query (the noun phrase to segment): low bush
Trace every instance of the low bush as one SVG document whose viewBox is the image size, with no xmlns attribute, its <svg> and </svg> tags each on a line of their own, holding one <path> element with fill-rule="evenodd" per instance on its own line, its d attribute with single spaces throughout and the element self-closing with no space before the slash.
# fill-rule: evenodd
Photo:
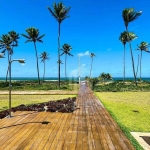
<svg viewBox="0 0 150 150">
<path fill-rule="evenodd" d="M 95 86 L 94 91 L 99 92 L 121 92 L 132 91 L 136 92 L 137 91 L 150 91 L 150 82 L 144 82 L 146 81 L 142 82 L 139 82 L 137 86 L 135 86 L 134 82 L 129 81 L 124 84 L 123 83 L 119 81 L 117 81 L 110 83 L 106 84 L 102 84 L 98 85 Z"/>
</svg>

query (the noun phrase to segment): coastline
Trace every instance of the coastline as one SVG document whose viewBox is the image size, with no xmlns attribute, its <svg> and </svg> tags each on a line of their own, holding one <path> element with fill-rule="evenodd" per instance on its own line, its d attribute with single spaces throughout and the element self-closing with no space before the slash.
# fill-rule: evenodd
<svg viewBox="0 0 150 150">
<path fill-rule="evenodd" d="M 11 81 L 15 82 L 20 81 L 37 81 L 38 80 L 37 77 L 13 77 L 12 76 Z M 45 83 L 46 81 L 49 82 L 49 81 L 54 82 L 58 81 L 58 78 L 56 77 L 45 77 L 45 81 L 44 79 Z M 67 80 L 72 81 L 78 81 L 78 77 L 68 77 Z M 111 81 L 121 81 L 124 79 L 121 77 L 113 77 L 113 80 Z M 134 81 L 134 78 L 132 77 L 126 77 L 126 79 L 124 80 L 128 81 L 131 80 L 129 81 Z M 150 77 L 143 77 L 142 80 L 145 81 L 150 81 Z M 65 77 L 61 77 L 60 80 L 60 81 L 64 81 L 67 79 Z M 3 81 L 1 82 L 5 81 L 5 77 L 0 77 L 0 81 Z M 81 77 L 80 80 L 83 81 L 84 79 L 84 77 Z M 43 81 L 43 79 L 42 77 L 40 80 Z"/>
</svg>

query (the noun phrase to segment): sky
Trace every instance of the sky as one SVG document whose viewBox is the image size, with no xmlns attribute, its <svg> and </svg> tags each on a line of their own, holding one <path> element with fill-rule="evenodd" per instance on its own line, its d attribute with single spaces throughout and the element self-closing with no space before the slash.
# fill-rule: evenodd
<svg viewBox="0 0 150 150">
<path fill-rule="evenodd" d="M 150 22 L 149 18 L 150 10 L 150 0 L 127 0 L 123 1 L 119 0 L 62 0 L 63 4 L 67 7 L 71 6 L 69 14 L 69 18 L 65 19 L 61 24 L 60 46 L 66 43 L 72 46 L 71 54 L 74 55 L 67 58 L 67 76 L 71 77 L 78 76 L 78 61 L 80 56 L 81 77 L 89 76 L 90 72 L 91 62 L 90 53 L 94 53 L 95 55 L 93 62 L 92 77 L 98 77 L 102 72 L 109 73 L 114 77 L 123 77 L 123 46 L 119 39 L 120 33 L 125 31 L 124 20 L 123 22 L 122 13 L 123 9 L 128 8 L 133 8 L 137 11 L 142 11 L 142 15 L 138 19 L 133 22 L 129 23 L 129 30 L 135 33 L 139 37 L 132 42 L 133 53 L 135 62 L 135 68 L 137 65 L 138 55 L 140 52 L 136 50 L 137 46 L 143 41 L 150 43 Z M 14 53 L 11 59 L 25 59 L 25 65 L 21 65 L 17 62 L 12 62 L 12 77 L 37 77 L 36 60 L 35 52 L 33 43 L 25 43 L 26 39 L 21 34 L 26 34 L 26 28 L 33 27 L 39 29 L 40 35 L 45 34 L 43 38 L 43 43 L 37 43 L 38 57 L 44 50 L 49 54 L 50 60 L 46 61 L 46 77 L 58 77 L 58 66 L 57 61 L 58 55 L 57 50 L 58 52 L 58 23 L 54 17 L 50 13 L 46 6 L 52 7 L 53 2 L 57 3 L 61 1 L 47 0 L 0 0 L 0 16 L 1 20 L 0 27 L 0 37 L 12 30 L 20 34 L 19 45 L 14 48 Z M 150 55 L 149 53 L 143 53 L 142 68 L 142 77 L 150 77 L 150 67 L 149 63 Z M 133 75 L 129 45 L 127 43 L 126 48 L 126 77 L 133 77 Z M 7 58 L 7 53 L 4 58 L 0 60 L 0 77 L 5 77 L 8 65 Z M 39 62 L 40 76 L 43 76 L 43 65 L 39 57 Z M 65 77 L 65 65 L 61 64 L 61 77 Z M 63 63 L 65 62 L 65 56 L 60 56 Z"/>
</svg>

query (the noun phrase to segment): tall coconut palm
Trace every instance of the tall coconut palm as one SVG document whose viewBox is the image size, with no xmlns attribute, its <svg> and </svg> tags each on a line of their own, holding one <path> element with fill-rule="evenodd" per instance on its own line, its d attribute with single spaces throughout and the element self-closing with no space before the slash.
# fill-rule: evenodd
<svg viewBox="0 0 150 150">
<path fill-rule="evenodd" d="M 38 35 L 40 34 L 39 30 L 33 27 L 30 27 L 32 28 L 28 28 L 27 31 L 26 29 L 27 35 L 23 34 L 21 35 L 23 36 L 28 39 L 27 40 L 25 43 L 29 42 L 33 42 L 34 44 L 35 51 L 36 55 L 36 64 L 37 66 L 38 80 L 39 85 L 40 83 L 39 68 L 38 61 L 38 54 L 36 46 L 36 42 L 42 42 L 43 44 L 43 41 L 41 39 L 46 35 L 44 34 L 40 36 Z"/>
<path fill-rule="evenodd" d="M 11 44 L 11 48 L 9 61 L 11 61 L 11 58 L 13 54 L 13 48 L 17 46 L 18 46 L 18 40 L 20 37 L 18 36 L 20 35 L 15 32 L 15 31 L 12 31 L 8 32 L 9 37 L 10 36 L 12 43 Z M 7 81 L 9 69 L 9 64 L 8 67 L 6 75 L 6 83 Z"/>
<path fill-rule="evenodd" d="M 40 61 L 44 63 L 44 67 L 43 80 L 44 82 L 45 74 L 45 61 L 48 60 L 49 60 L 49 54 L 45 52 L 42 52 L 40 56 L 40 57 L 42 60 Z"/>
<path fill-rule="evenodd" d="M 149 45 L 147 42 L 141 42 L 137 49 L 138 50 L 140 50 L 141 51 L 140 62 L 140 81 L 141 79 L 141 67 L 142 65 L 141 66 L 142 62 L 142 51 L 143 51 L 150 53 L 149 49 L 148 51 Z"/>
<path fill-rule="evenodd" d="M 6 54 L 5 53 L 7 50 L 8 53 L 8 68 L 9 66 L 10 56 L 12 49 L 11 50 L 11 45 L 12 41 L 9 35 L 7 34 L 3 35 L 2 36 L 0 42 L 0 49 L 2 49 L 2 53 Z M 7 82 L 7 77 L 6 80 Z"/>
<path fill-rule="evenodd" d="M 128 24 L 136 19 L 141 15 L 142 11 L 138 12 L 136 12 L 135 13 L 134 8 L 126 8 L 128 9 L 124 9 L 122 13 L 122 15 L 124 22 L 127 33 L 128 33 L 129 33 L 128 30 Z M 133 71 L 134 77 L 135 85 L 137 85 L 136 78 L 136 74 L 135 70 L 134 61 L 132 50 L 131 42 L 129 41 L 130 50 L 132 62 Z M 130 35 L 128 34 L 128 38 L 130 39 Z"/>
<path fill-rule="evenodd" d="M 68 14 L 70 10 L 71 7 L 66 8 L 66 6 L 64 6 L 62 2 L 61 2 L 57 4 L 54 2 L 53 7 L 53 11 L 49 6 L 48 9 L 52 15 L 58 22 L 58 63 L 59 61 L 60 59 L 60 26 L 63 20 L 64 20 L 69 17 Z M 59 62 L 58 64 L 58 75 L 59 85 L 59 89 L 60 87 L 60 64 Z"/>
<path fill-rule="evenodd" d="M 92 60 L 91 59 L 91 64 L 90 75 L 90 79 L 91 77 L 92 69 L 93 61 L 93 57 L 97 56 L 93 53 L 91 53 L 90 56 Z"/>
<path fill-rule="evenodd" d="M 123 74 L 123 84 L 125 81 L 125 52 L 126 42 L 128 42 L 133 40 L 138 37 L 132 32 L 129 32 L 130 39 L 129 40 L 127 31 L 124 31 L 123 34 L 122 32 L 119 38 L 119 39 L 122 43 L 124 47 L 124 51 L 123 58 L 124 56 L 123 61 L 123 67 L 124 65 Z"/>
<path fill-rule="evenodd" d="M 67 77 L 67 71 L 66 66 L 67 58 L 67 54 L 69 56 L 73 56 L 70 52 L 72 48 L 69 44 L 65 44 L 61 47 L 63 48 L 61 50 L 64 52 L 60 55 L 63 56 L 61 55 L 65 54 L 65 80 Z"/>
</svg>

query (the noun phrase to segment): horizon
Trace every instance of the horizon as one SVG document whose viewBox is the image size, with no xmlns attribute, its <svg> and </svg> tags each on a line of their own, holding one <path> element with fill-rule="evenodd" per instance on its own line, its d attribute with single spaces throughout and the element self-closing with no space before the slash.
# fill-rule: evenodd
<svg viewBox="0 0 150 150">
<path fill-rule="evenodd" d="M 137 11 L 142 11 L 142 15 L 134 21 L 129 24 L 129 30 L 135 33 L 139 37 L 132 42 L 132 46 L 136 69 L 137 65 L 138 55 L 141 52 L 135 50 L 142 40 L 150 43 L 150 29 L 149 31 L 150 21 L 146 19 L 149 17 L 150 11 L 149 7 L 150 5 L 150 1 L 137 1 L 135 0 L 131 1 L 127 0 L 122 2 L 110 0 L 106 2 L 96 1 L 93 4 L 93 0 L 83 1 L 77 0 L 75 1 L 63 0 L 63 4 L 67 7 L 71 6 L 69 14 L 70 17 L 64 20 L 61 25 L 61 34 L 60 38 L 61 46 L 65 43 L 70 44 L 72 48 L 71 53 L 74 57 L 67 57 L 67 76 L 78 76 L 78 55 L 80 55 L 81 67 L 81 77 L 89 76 L 90 72 L 91 62 L 90 53 L 94 53 L 96 56 L 93 61 L 92 77 L 98 77 L 102 72 L 109 73 L 114 77 L 123 77 L 123 45 L 119 40 L 120 33 L 124 31 L 125 29 L 124 23 L 122 17 L 122 13 L 123 9 L 133 7 Z M 13 62 L 12 67 L 12 78 L 16 76 L 23 77 L 21 76 L 30 77 L 37 77 L 35 51 L 32 43 L 25 43 L 26 39 L 21 34 L 26 34 L 25 30 L 29 27 L 34 27 L 39 29 L 40 35 L 45 34 L 43 38 L 43 43 L 37 43 L 38 56 L 44 51 L 46 51 L 51 59 L 46 62 L 46 77 L 53 77 L 57 78 L 58 74 L 57 55 L 58 46 L 57 41 L 58 31 L 58 24 L 55 18 L 50 13 L 46 6 L 52 7 L 53 1 L 49 0 L 38 1 L 32 0 L 23 1 L 15 0 L 14 1 L 6 0 L 0 2 L 1 9 L 0 10 L 2 23 L 0 30 L 0 37 L 5 34 L 13 30 L 20 34 L 19 46 L 14 48 L 14 53 L 12 56 L 13 59 L 20 58 L 25 59 L 25 65 L 23 66 L 16 62 Z M 142 68 L 142 78 L 150 76 L 150 68 L 148 63 L 149 61 L 150 55 L 146 53 L 143 53 Z M 133 77 L 133 74 L 131 62 L 131 58 L 128 43 L 126 49 L 126 77 Z M 7 60 L 7 53 L 4 58 L 0 60 L 0 77 L 5 77 L 8 65 Z M 40 77 L 43 78 L 43 64 L 39 58 Z M 61 67 L 61 77 L 64 77 L 65 72 L 64 68 L 64 64 Z M 61 60 L 64 62 L 64 56 L 61 56 Z M 56 0 L 56 4 L 60 1 Z M 138 73 L 138 79 L 139 77 L 139 71 Z"/>
</svg>

